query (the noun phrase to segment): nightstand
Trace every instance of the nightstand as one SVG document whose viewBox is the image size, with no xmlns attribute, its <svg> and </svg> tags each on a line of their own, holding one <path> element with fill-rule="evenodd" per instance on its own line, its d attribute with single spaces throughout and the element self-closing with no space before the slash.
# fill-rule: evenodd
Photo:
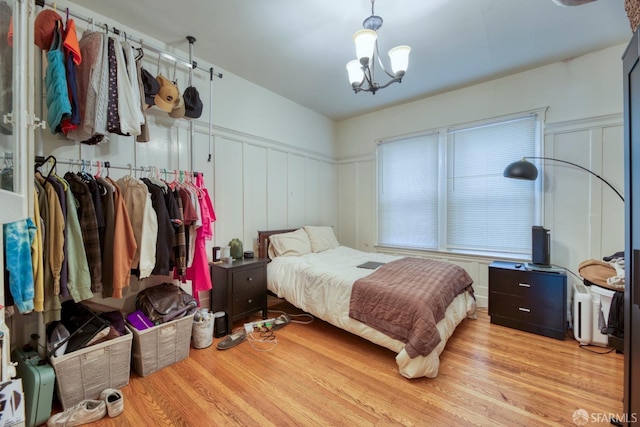
<svg viewBox="0 0 640 427">
<path fill-rule="evenodd" d="M 226 312 L 229 326 L 230 328 L 235 321 L 258 311 L 262 311 L 262 318 L 267 319 L 267 278 L 266 267 L 269 259 L 254 258 L 233 261 L 233 263 L 209 263 L 212 282 L 211 308 L 212 312 L 222 311 Z"/>
<path fill-rule="evenodd" d="M 525 264 L 509 262 L 495 261 L 489 265 L 489 313 L 492 323 L 558 339 L 564 339 L 566 334 L 567 290 L 567 278 L 565 272 L 551 272 L 526 269 Z"/>
</svg>

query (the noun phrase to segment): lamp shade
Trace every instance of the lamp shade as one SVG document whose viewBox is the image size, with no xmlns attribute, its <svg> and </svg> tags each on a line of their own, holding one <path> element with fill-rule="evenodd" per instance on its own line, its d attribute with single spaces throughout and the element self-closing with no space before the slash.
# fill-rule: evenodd
<svg viewBox="0 0 640 427">
<path fill-rule="evenodd" d="M 363 58 L 367 58 L 366 63 L 372 58 L 374 53 L 375 43 L 377 39 L 377 32 L 369 29 L 363 29 L 358 31 L 354 34 L 353 38 L 356 48 L 356 55 L 358 59 L 362 64 Z"/>
<path fill-rule="evenodd" d="M 361 66 L 360 62 L 357 60 L 353 60 L 348 62 L 346 66 L 348 73 L 349 80 L 352 85 L 361 83 L 364 78 L 364 73 Z"/>
<path fill-rule="evenodd" d="M 408 67 L 409 55 L 411 50 L 410 46 L 402 45 L 401 46 L 397 46 L 389 50 L 388 54 L 390 58 L 391 67 L 394 74 L 404 74 Z"/>
<path fill-rule="evenodd" d="M 503 172 L 503 176 L 508 178 L 512 178 L 528 180 L 535 180 L 538 175 L 538 171 L 535 165 L 529 162 L 524 159 L 514 162 L 508 165 Z"/>
</svg>

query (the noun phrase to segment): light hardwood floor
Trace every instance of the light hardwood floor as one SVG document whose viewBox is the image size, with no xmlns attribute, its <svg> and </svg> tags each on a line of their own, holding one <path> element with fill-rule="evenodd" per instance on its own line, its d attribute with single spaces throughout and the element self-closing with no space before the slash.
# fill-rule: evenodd
<svg viewBox="0 0 640 427">
<path fill-rule="evenodd" d="M 319 320 L 307 325 L 293 323 L 276 332 L 277 345 L 272 351 L 259 351 L 246 342 L 226 351 L 215 350 L 218 339 L 207 349 L 191 349 L 189 358 L 143 378 L 132 371 L 129 385 L 123 388 L 125 412 L 117 418 L 104 418 L 91 426 L 320 426 L 498 426 L 577 425 L 571 420 L 575 410 L 584 409 L 591 417 L 588 425 L 607 424 L 605 414 L 622 412 L 623 354 L 596 354 L 581 348 L 569 335 L 561 341 L 490 324 L 486 310 L 480 310 L 478 320 L 464 320 L 449 341 L 442 356 L 438 378 L 408 380 L 398 374 L 393 353 Z M 296 310 L 283 303 L 276 308 Z"/>
</svg>

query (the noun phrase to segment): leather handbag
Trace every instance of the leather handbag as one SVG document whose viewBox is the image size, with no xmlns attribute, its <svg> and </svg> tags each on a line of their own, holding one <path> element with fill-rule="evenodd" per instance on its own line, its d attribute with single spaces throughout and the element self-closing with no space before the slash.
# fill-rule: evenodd
<svg viewBox="0 0 640 427">
<path fill-rule="evenodd" d="M 163 283 L 158 285 L 147 288 L 137 294 L 136 301 L 136 309 L 141 311 L 156 325 L 163 323 L 195 313 L 197 309 L 197 302 L 194 297 L 190 295 L 179 287 L 171 283 Z"/>
</svg>

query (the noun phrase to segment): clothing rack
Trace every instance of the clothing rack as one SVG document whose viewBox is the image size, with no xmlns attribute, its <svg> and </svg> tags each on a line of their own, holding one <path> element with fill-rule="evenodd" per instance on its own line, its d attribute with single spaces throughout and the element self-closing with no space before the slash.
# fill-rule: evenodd
<svg viewBox="0 0 640 427">
<path fill-rule="evenodd" d="M 122 32 L 126 41 L 131 41 L 139 44 L 142 50 L 149 50 L 155 53 L 160 57 L 164 57 L 167 59 L 176 63 L 181 63 L 191 70 L 198 70 L 203 71 L 209 74 L 211 79 L 214 76 L 221 79 L 224 75 L 219 72 L 214 72 L 213 68 L 205 68 L 198 66 L 197 62 L 192 59 L 188 60 L 179 57 L 174 54 L 144 42 L 143 38 L 135 39 L 129 37 L 126 32 Z M 121 31 L 115 27 L 109 27 L 107 24 L 99 22 L 90 17 L 85 17 L 73 12 L 67 8 L 65 9 L 67 13 L 75 18 L 96 26 L 101 27 L 107 30 L 107 32 L 111 31 L 113 34 L 120 35 Z M 44 0 L 35 0 L 36 6 L 45 7 L 52 9 L 57 10 L 55 2 L 47 2 Z M 191 36 L 186 36 L 191 46 L 192 42 L 190 39 Z"/>
<path fill-rule="evenodd" d="M 149 173 L 162 171 L 166 178 L 166 174 L 172 174 L 176 177 L 180 176 L 184 176 L 188 177 L 192 175 L 194 178 L 199 176 L 200 172 L 194 171 L 188 171 L 172 169 L 160 168 L 153 166 L 134 166 L 130 164 L 125 166 L 117 165 L 111 165 L 110 161 L 100 162 L 102 161 L 93 161 L 80 159 L 76 160 L 71 159 L 67 160 L 59 160 L 51 155 L 49 156 L 35 156 L 35 162 L 36 168 L 45 165 L 49 160 L 53 160 L 52 169 L 58 164 L 68 165 L 81 167 L 84 172 L 84 168 L 93 168 L 95 165 L 99 170 L 103 167 L 107 169 L 107 175 L 109 169 L 127 170 L 131 173 L 138 171 L 142 173 L 147 172 Z"/>
</svg>

